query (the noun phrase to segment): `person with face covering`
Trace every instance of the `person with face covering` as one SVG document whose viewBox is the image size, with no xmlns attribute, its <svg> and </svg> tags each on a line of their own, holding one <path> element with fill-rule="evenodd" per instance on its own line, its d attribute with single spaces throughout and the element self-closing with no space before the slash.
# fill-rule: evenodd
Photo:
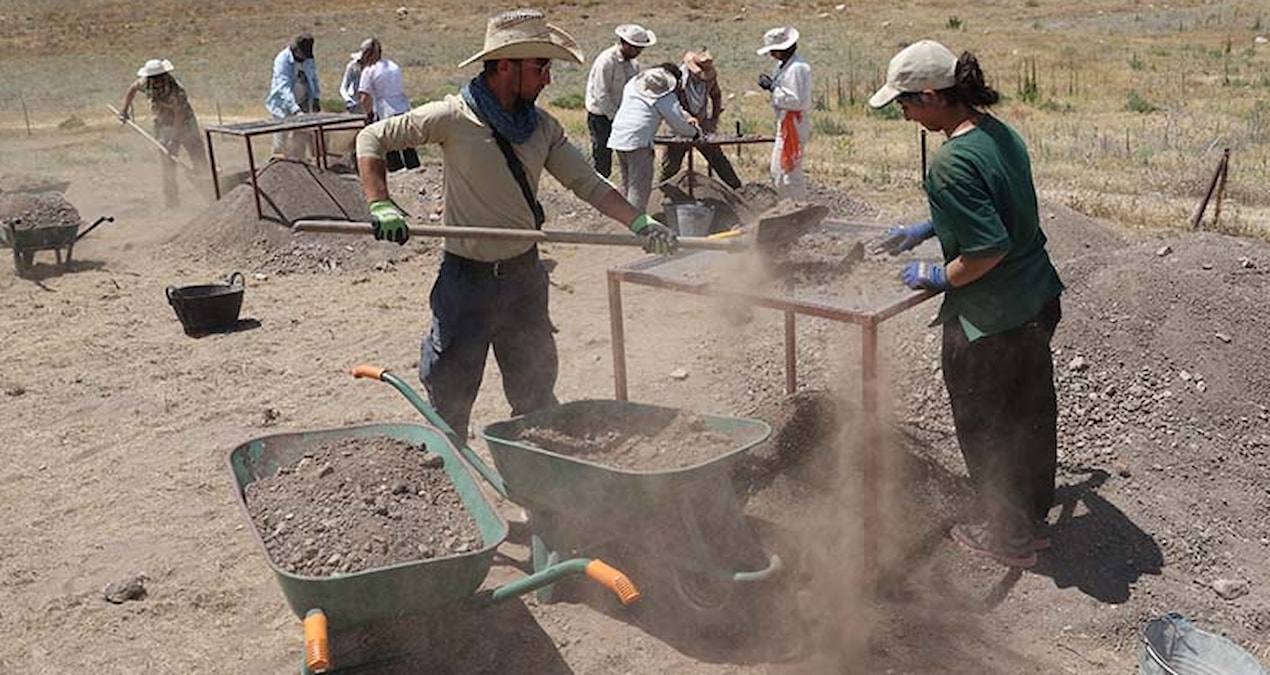
<svg viewBox="0 0 1270 675">
<path fill-rule="evenodd" d="M 320 87 L 314 57 L 314 39 L 311 34 L 301 33 L 275 56 L 273 63 L 270 90 L 265 103 L 266 108 L 277 121 L 306 112 L 320 112 Z M 304 158 L 312 136 L 307 132 L 283 132 L 273 136 L 273 150 L 275 157 Z"/>
<path fill-rule="evenodd" d="M 1016 131 L 985 110 L 1000 100 L 1000 94 L 987 84 L 977 59 L 967 51 L 958 57 L 938 42 L 922 40 L 900 51 L 890 62 L 886 82 L 868 101 L 875 108 L 897 103 L 906 118 L 947 137 L 932 158 L 924 183 L 931 220 L 889 230 L 877 247 L 896 256 L 934 236 L 942 249 L 944 263 L 908 262 L 900 276 L 910 288 L 944 293 L 943 303 L 933 324 L 942 326 L 942 372 L 949 396 L 957 439 L 980 507 L 974 520 L 953 526 L 949 536 L 968 552 L 1020 569 L 1036 565 L 1038 551 L 1050 547 L 1047 518 L 1054 499 L 1057 458 L 1057 408 L 1050 343 L 1061 316 L 1060 295 L 1064 287 L 1046 251 L 1027 147 Z"/>
<path fill-rule="evenodd" d="M 440 147 L 445 172 L 443 226 L 458 228 L 474 226 L 526 230 L 541 229 L 546 217 L 536 195 L 544 171 L 584 201 L 643 237 L 646 251 L 670 255 L 678 245 L 673 231 L 628 203 L 567 139 L 562 123 L 534 103 L 551 80 L 552 60 L 581 64 L 583 56 L 574 39 L 536 10 L 520 9 L 501 13 L 488 20 L 483 49 L 459 65 L 482 63 L 482 71 L 464 85 L 459 93 L 377 122 L 358 132 L 357 143 L 359 170 L 376 238 L 403 243 L 410 237 L 404 213 L 391 201 L 386 182 L 386 152 L 432 143 Z M 419 376 L 435 409 L 458 434 L 466 433 L 491 346 L 501 370 L 504 392 L 515 416 L 557 403 L 554 391 L 559 361 L 548 309 L 548 276 L 535 244 L 516 241 L 448 237 L 444 245 L 445 253 L 429 298 L 433 322 L 420 347 Z"/>
<path fill-rule="evenodd" d="M 136 94 L 141 93 L 149 100 L 153 117 L 155 139 L 166 149 L 167 155 L 161 163 L 165 205 L 170 208 L 179 204 L 179 194 L 176 176 L 175 157 L 182 147 L 190 158 L 194 172 L 201 174 L 206 168 L 206 157 L 203 136 L 185 90 L 173 74 L 174 66 L 166 59 L 150 59 L 137 72 L 137 78 L 127 90 L 119 113 L 120 121 L 125 122 L 132 118 L 131 105 Z"/>
<path fill-rule="evenodd" d="M 763 46 L 756 51 L 760 55 L 768 55 L 778 62 L 773 74 L 760 74 L 758 85 L 771 93 L 771 104 L 776 114 L 776 140 L 773 149 L 769 172 L 780 196 L 800 200 L 807 198 L 807 183 L 803 168 L 803 156 L 811 130 L 810 113 L 812 109 L 812 73 L 809 64 L 797 54 L 799 33 L 796 28 L 786 26 L 768 30 L 763 37 Z"/>
</svg>

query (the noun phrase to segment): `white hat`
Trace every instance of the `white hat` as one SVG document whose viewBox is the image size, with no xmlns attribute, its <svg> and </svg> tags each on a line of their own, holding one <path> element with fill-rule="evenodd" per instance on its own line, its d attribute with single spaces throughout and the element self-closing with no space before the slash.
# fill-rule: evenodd
<svg viewBox="0 0 1270 675">
<path fill-rule="evenodd" d="M 923 40 L 908 46 L 895 55 L 889 63 L 886 82 L 868 101 L 873 108 L 880 108 L 890 103 L 901 94 L 946 89 L 955 85 L 958 58 L 940 43 L 930 40 Z"/>
<path fill-rule="evenodd" d="M 657 40 L 656 36 L 654 32 L 637 24 L 624 24 L 616 27 L 615 34 L 622 40 L 636 47 L 645 48 L 656 44 Z"/>
<path fill-rule="evenodd" d="M 459 68 L 478 61 L 505 59 L 513 60 L 538 58 L 567 60 L 577 63 L 583 63 L 582 52 L 575 40 L 567 33 L 546 21 L 545 15 L 541 11 L 530 9 L 519 9 L 501 13 L 488 20 L 484 46 L 481 51 L 459 64 Z"/>
<path fill-rule="evenodd" d="M 151 77 L 174 71 L 174 66 L 168 59 L 149 59 L 137 72 L 137 77 Z"/>
<path fill-rule="evenodd" d="M 771 29 L 766 32 L 763 37 L 763 46 L 757 50 L 757 54 L 761 55 L 765 55 L 775 50 L 786 50 L 798 42 L 799 36 L 799 32 L 796 28 L 789 26 L 784 26 Z"/>
<path fill-rule="evenodd" d="M 655 67 L 639 72 L 634 79 L 635 93 L 646 100 L 652 101 L 675 91 L 679 84 L 673 74 L 664 68 Z"/>
<path fill-rule="evenodd" d="M 360 60 L 366 51 L 376 44 L 377 40 L 374 38 L 367 38 L 359 45 L 359 50 L 349 54 L 351 60 Z"/>
</svg>

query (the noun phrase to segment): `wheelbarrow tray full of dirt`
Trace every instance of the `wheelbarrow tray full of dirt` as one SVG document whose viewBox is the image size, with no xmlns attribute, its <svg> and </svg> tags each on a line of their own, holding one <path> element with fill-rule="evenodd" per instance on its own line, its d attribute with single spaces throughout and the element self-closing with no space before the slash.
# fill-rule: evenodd
<svg viewBox="0 0 1270 675">
<path fill-rule="evenodd" d="M 341 428 L 271 435 L 250 440 L 229 451 L 226 460 L 235 485 L 238 502 L 294 614 L 305 619 L 306 660 L 303 672 L 326 672 L 330 665 L 325 653 L 328 628 L 337 629 L 435 611 L 464 603 L 477 606 L 499 602 L 546 586 L 565 576 L 583 573 L 613 590 L 624 604 L 638 599 L 638 592 L 623 575 L 598 560 L 571 559 L 497 588 L 478 592 L 491 567 L 496 549 L 508 535 L 508 527 L 479 488 L 470 467 L 458 454 L 442 432 L 427 426 L 408 424 L 371 424 Z M 443 458 L 445 471 L 463 505 L 476 522 L 483 546 L 471 551 L 324 577 L 305 576 L 290 572 L 270 556 L 263 537 L 253 521 L 246 500 L 247 487 L 259 479 L 277 474 L 281 467 L 292 466 L 314 448 L 341 440 L 384 436 L 420 447 Z"/>
</svg>

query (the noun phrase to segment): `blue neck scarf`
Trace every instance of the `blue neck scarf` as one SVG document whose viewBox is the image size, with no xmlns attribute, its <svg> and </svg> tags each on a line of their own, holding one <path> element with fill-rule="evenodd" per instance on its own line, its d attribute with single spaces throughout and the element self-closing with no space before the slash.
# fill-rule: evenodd
<svg viewBox="0 0 1270 675">
<path fill-rule="evenodd" d="M 520 144 L 526 141 L 536 129 L 537 117 L 536 107 L 531 103 L 518 100 L 514 111 L 508 111 L 501 104 L 486 82 L 483 75 L 477 75 L 462 88 L 461 95 L 463 99 L 477 114 L 481 119 L 513 144 Z"/>
</svg>

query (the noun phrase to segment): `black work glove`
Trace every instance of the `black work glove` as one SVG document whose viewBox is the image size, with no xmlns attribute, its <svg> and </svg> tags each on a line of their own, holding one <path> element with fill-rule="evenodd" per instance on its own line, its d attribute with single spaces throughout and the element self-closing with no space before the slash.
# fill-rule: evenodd
<svg viewBox="0 0 1270 675">
<path fill-rule="evenodd" d="M 758 86 L 762 89 L 769 91 L 773 90 L 773 80 L 768 74 L 762 73 L 758 78 Z"/>
</svg>

